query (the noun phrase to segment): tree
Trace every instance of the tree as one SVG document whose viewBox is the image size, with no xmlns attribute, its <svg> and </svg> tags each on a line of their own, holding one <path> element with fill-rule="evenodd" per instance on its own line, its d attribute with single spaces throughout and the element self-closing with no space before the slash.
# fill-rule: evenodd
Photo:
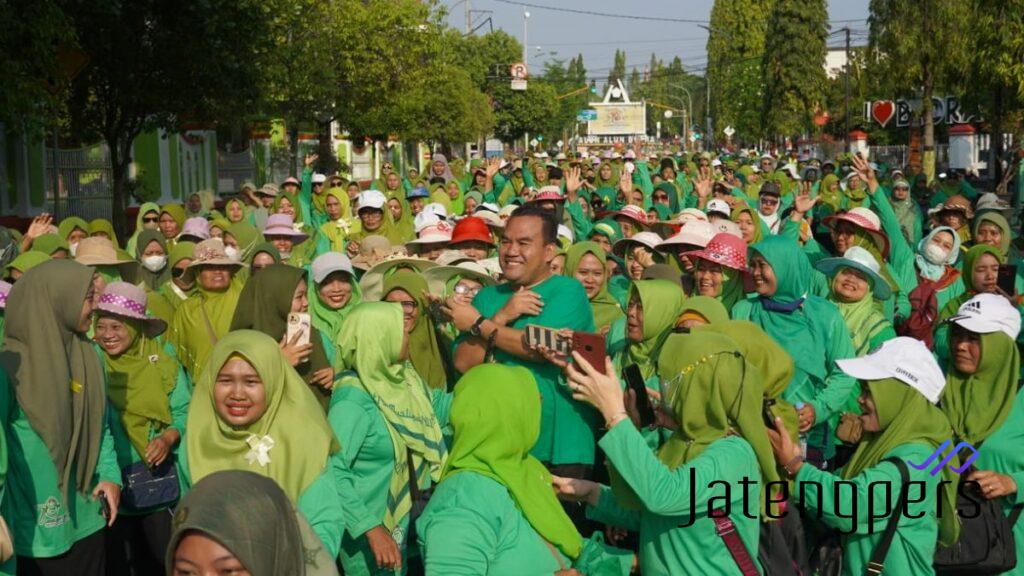
<svg viewBox="0 0 1024 576">
<path fill-rule="evenodd" d="M 73 38 L 69 38 L 65 15 L 55 0 L 0 1 L 0 59 L 4 64 L 4 78 L 0 86 L 0 123 L 24 133 L 38 135 L 44 127 L 51 126 L 57 122 L 61 105 L 60 95 L 65 87 L 67 67 L 60 64 L 78 62 L 77 54 L 74 50 Z"/>
<path fill-rule="evenodd" d="M 449 44 L 458 63 L 466 71 L 477 88 L 490 95 L 499 84 L 498 77 L 506 77 L 509 73 L 510 66 L 522 58 L 522 45 L 513 37 L 501 29 L 479 36 L 464 36 L 456 31 L 450 32 Z"/>
<path fill-rule="evenodd" d="M 495 112 L 495 134 L 506 143 L 512 142 L 528 133 L 537 134 L 556 132 L 560 130 L 556 119 L 558 111 L 557 93 L 555 89 L 542 81 L 530 80 L 527 91 L 512 91 L 507 84 L 496 89 L 494 98 Z"/>
<path fill-rule="evenodd" d="M 613 66 L 609 73 L 607 81 L 607 85 L 613 85 L 618 80 L 626 80 L 626 52 L 616 49 Z"/>
<path fill-rule="evenodd" d="M 116 1 L 96 0 L 68 5 L 66 15 L 81 51 L 89 62 L 71 84 L 69 110 L 72 131 L 81 138 L 102 138 L 108 144 L 113 181 L 113 222 L 118 233 L 125 233 L 125 208 L 131 145 L 142 131 L 161 128 L 174 132 L 186 121 L 210 120 L 254 107 L 260 94 L 260 66 L 275 31 L 271 29 L 266 4 L 261 0 L 181 0 L 171 3 L 149 0 Z"/>
<path fill-rule="evenodd" d="M 979 31 L 973 29 L 966 34 L 962 25 L 969 20 L 969 3 L 958 0 L 871 0 L 869 4 L 870 47 L 880 55 L 878 73 L 886 77 L 900 79 L 903 91 L 892 96 L 916 96 L 921 98 L 921 116 L 923 123 L 923 169 L 929 180 L 935 177 L 935 143 L 932 98 L 937 89 L 951 86 L 955 81 L 958 70 L 964 70 L 969 60 L 969 37 Z M 985 2 L 986 10 L 990 8 L 991 2 Z"/>
<path fill-rule="evenodd" d="M 431 76 L 445 78 L 443 82 L 422 84 L 406 95 L 395 112 L 404 128 L 398 134 L 404 139 L 414 141 L 434 141 L 447 145 L 475 141 L 489 133 L 495 124 L 488 96 L 476 88 L 467 72 L 448 64 L 434 65 Z"/>
<path fill-rule="evenodd" d="M 737 131 L 736 138 L 755 139 L 761 135 L 762 104 L 765 96 L 762 90 L 762 60 L 764 55 L 766 34 L 773 4 L 772 0 L 715 0 L 710 17 L 710 29 L 707 45 L 707 74 L 711 82 L 711 104 L 718 132 L 730 125 Z"/>
<path fill-rule="evenodd" d="M 785 136 L 796 136 L 812 127 L 813 116 L 823 102 L 826 77 L 824 66 L 828 25 L 828 14 L 825 0 L 777 0 L 772 11 L 767 30 L 762 68 L 762 73 L 765 90 L 763 114 L 764 135 Z"/>
</svg>

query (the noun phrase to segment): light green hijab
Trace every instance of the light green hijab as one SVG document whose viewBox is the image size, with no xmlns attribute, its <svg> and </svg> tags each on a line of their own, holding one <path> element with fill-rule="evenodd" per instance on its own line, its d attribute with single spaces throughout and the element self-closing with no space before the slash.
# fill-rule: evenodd
<svg viewBox="0 0 1024 576">
<path fill-rule="evenodd" d="M 84 494 L 92 489 L 103 436 L 106 401 L 104 371 L 94 344 L 77 328 L 84 301 L 92 284 L 93 270 L 70 260 L 58 259 L 42 263 L 21 277 L 9 293 L 5 316 L 5 335 L 0 358 L 0 365 L 6 372 L 18 404 L 32 428 L 47 448 L 56 470 L 59 490 L 67 497 L 75 490 Z"/>
<path fill-rule="evenodd" d="M 161 432 L 172 424 L 172 420 L 168 396 L 176 385 L 179 367 L 175 358 L 167 352 L 157 339 L 145 336 L 141 321 L 100 311 L 95 320 L 108 316 L 124 324 L 128 332 L 130 345 L 124 352 L 115 357 L 103 352 L 103 356 L 108 378 L 107 393 L 112 405 L 117 409 L 123 426 L 133 447 L 140 458 L 144 457 L 150 438 L 151 428 Z"/>
<path fill-rule="evenodd" d="M 602 247 L 595 242 L 587 241 L 572 245 L 565 253 L 565 261 L 563 274 L 568 277 L 574 277 L 577 270 L 584 256 L 590 254 L 597 258 L 605 272 L 605 280 L 600 290 L 590 301 L 594 317 L 595 327 L 600 330 L 610 325 L 616 320 L 625 316 L 617 300 L 608 292 L 607 263 L 607 255 Z"/>
<path fill-rule="evenodd" d="M 981 334 L 981 358 L 975 374 L 962 374 L 951 362 L 947 374 L 947 383 L 941 399 L 942 410 L 950 421 L 957 439 L 978 445 L 1002 426 L 1012 409 L 1017 393 L 1020 357 L 1016 343 L 1007 335 L 1001 332 Z"/>
<path fill-rule="evenodd" d="M 429 291 L 426 281 L 418 271 L 407 269 L 395 269 L 383 282 L 382 299 L 398 288 L 408 293 L 417 304 L 418 315 L 409 335 L 409 357 L 416 371 L 430 388 L 443 390 L 447 389 L 447 373 L 433 317 L 429 313 L 429 302 L 425 294 Z"/>
<path fill-rule="evenodd" d="M 409 362 L 400 360 L 404 319 L 401 306 L 395 303 L 383 302 L 365 302 L 356 306 L 342 327 L 338 340 L 343 363 L 356 373 L 342 378 L 341 385 L 358 386 L 369 395 L 380 411 L 390 435 L 394 452 L 394 465 L 383 523 L 388 532 L 392 532 L 412 508 L 407 461 L 407 450 L 411 451 L 418 481 L 429 476 L 434 482 L 439 481 L 446 454 L 444 440 L 432 406 L 428 389 Z"/>
<path fill-rule="evenodd" d="M 838 298 L 835 288 L 837 281 L 837 276 L 833 276 L 830 282 L 830 295 L 829 299 L 839 310 L 849 330 L 857 357 L 867 354 L 870 350 L 872 340 L 880 333 L 892 325 L 876 306 L 871 287 L 860 301 L 852 303 L 843 302 Z"/>
<path fill-rule="evenodd" d="M 940 409 L 929 402 L 921 393 L 899 380 L 890 378 L 864 382 L 874 401 L 880 432 L 865 432 L 852 457 L 842 470 L 842 477 L 846 479 L 853 478 L 866 469 L 876 465 L 898 446 L 914 443 L 926 444 L 931 449 L 936 449 L 950 438 L 950 425 Z M 948 547 L 957 540 L 959 529 L 959 521 L 956 508 L 957 477 L 951 469 L 959 462 L 955 454 L 950 466 L 944 468 L 941 501 L 941 516 L 939 520 L 939 542 Z"/>
<path fill-rule="evenodd" d="M 322 410 L 307 385 L 285 360 L 276 341 L 264 333 L 253 330 L 238 330 L 225 334 L 212 349 L 206 365 L 197 381 L 188 417 L 186 438 L 188 461 L 192 481 L 196 482 L 213 473 L 224 470 L 248 470 L 273 479 L 294 503 L 326 469 L 330 455 L 338 450 L 338 444 Z M 259 419 L 245 427 L 234 427 L 223 421 L 217 413 L 214 404 L 214 386 L 219 372 L 226 362 L 239 355 L 254 368 L 262 380 L 266 396 L 266 410 Z M 247 458 L 251 450 L 247 440 L 254 435 L 259 439 L 270 435 L 275 446 L 267 452 L 271 461 L 264 466 Z"/>
<path fill-rule="evenodd" d="M 631 364 L 637 364 L 645 380 L 655 373 L 659 348 L 663 342 L 667 333 L 674 327 L 684 304 L 685 296 L 679 284 L 665 280 L 637 280 L 631 285 L 630 300 L 637 298 L 642 306 L 643 338 L 640 342 L 628 341 L 619 362 L 622 368 Z"/>
<path fill-rule="evenodd" d="M 40 251 L 30 250 L 19 255 L 9 262 L 4 269 L 4 277 L 9 277 L 12 270 L 16 270 L 24 274 L 29 270 L 51 259 L 50 256 Z"/>
<path fill-rule="evenodd" d="M 361 289 L 358 281 L 351 275 L 345 272 L 339 271 L 351 286 L 351 293 L 349 299 L 341 309 L 333 309 L 323 300 L 319 293 L 319 287 L 309 275 L 309 309 L 313 324 L 320 332 L 327 335 L 332 342 L 336 342 L 343 323 L 347 317 L 362 299 Z M 328 278 L 336 274 L 332 273 Z"/>
<path fill-rule="evenodd" d="M 105 233 L 111 241 L 116 249 L 120 249 L 120 246 L 118 238 L 111 222 L 106 219 L 98 218 L 89 222 L 89 227 L 88 231 L 91 236 L 96 235 L 98 233 Z"/>
<path fill-rule="evenodd" d="M 460 472 L 471 471 L 489 477 L 506 487 L 510 495 L 523 515 L 540 536 L 570 558 L 578 558 L 582 548 L 582 539 L 551 489 L 551 473 L 530 452 L 540 433 L 541 404 L 532 374 L 526 368 L 494 364 L 481 364 L 467 372 L 455 386 L 450 415 L 454 436 L 452 447 L 441 477 L 441 482 Z"/>
</svg>

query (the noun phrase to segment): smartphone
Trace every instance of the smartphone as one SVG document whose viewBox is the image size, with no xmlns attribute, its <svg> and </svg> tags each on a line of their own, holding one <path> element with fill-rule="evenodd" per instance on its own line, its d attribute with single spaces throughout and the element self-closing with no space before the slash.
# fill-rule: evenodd
<svg viewBox="0 0 1024 576">
<path fill-rule="evenodd" d="M 1006 295 L 1011 296 L 1015 295 L 1015 284 L 1017 272 L 1017 265 L 1013 264 L 1000 264 L 998 268 L 997 279 L 997 285 Z"/>
<path fill-rule="evenodd" d="M 446 316 L 442 309 L 443 304 L 440 300 L 430 299 L 428 306 L 428 312 L 435 321 L 443 323 L 447 322 L 451 319 Z"/>
<path fill-rule="evenodd" d="M 601 334 L 578 332 L 574 332 L 572 342 L 572 350 L 579 353 L 582 356 L 596 369 L 603 374 L 605 374 L 606 350 L 605 337 Z"/>
<path fill-rule="evenodd" d="M 628 388 L 634 391 L 636 399 L 636 405 L 639 415 L 641 427 L 649 427 L 657 420 L 654 411 L 647 389 L 638 365 L 632 364 L 623 369 L 623 377 Z"/>
<path fill-rule="evenodd" d="M 99 497 L 101 504 L 101 512 L 104 518 L 109 521 L 111 514 L 111 507 L 105 492 L 101 492 Z"/>
<path fill-rule="evenodd" d="M 525 329 L 527 346 L 534 348 L 544 346 L 562 356 L 570 356 L 572 348 L 572 341 L 559 335 L 557 330 L 537 325 L 527 325 Z"/>
<path fill-rule="evenodd" d="M 766 398 L 763 403 L 762 415 L 765 425 L 769 428 L 773 430 L 776 428 L 774 419 L 775 417 L 770 408 L 775 405 L 776 401 L 775 399 Z"/>
<path fill-rule="evenodd" d="M 289 313 L 287 320 L 286 342 L 291 342 L 293 338 L 297 335 L 299 336 L 298 345 L 305 345 L 310 343 L 311 333 L 311 321 L 309 313 Z"/>
</svg>

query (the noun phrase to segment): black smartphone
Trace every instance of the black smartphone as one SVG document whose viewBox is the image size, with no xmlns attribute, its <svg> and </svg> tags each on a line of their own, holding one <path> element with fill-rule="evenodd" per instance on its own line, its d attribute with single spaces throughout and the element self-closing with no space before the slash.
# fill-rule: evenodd
<svg viewBox="0 0 1024 576">
<path fill-rule="evenodd" d="M 105 492 L 101 492 L 99 497 L 101 504 L 101 512 L 104 518 L 109 521 L 111 514 L 111 507 L 109 501 Z"/>
<path fill-rule="evenodd" d="M 655 423 L 656 419 L 653 406 L 649 397 L 646 386 L 638 365 L 632 364 L 623 369 L 623 376 L 628 388 L 633 390 L 636 398 L 636 405 L 640 419 L 640 423 L 642 427 L 648 427 Z"/>
<path fill-rule="evenodd" d="M 1006 295 L 1011 296 L 1015 295 L 1015 284 L 1017 272 L 1017 265 L 1013 264 L 1000 264 L 998 268 L 997 277 L 997 285 Z"/>
<path fill-rule="evenodd" d="M 762 414 L 765 425 L 773 431 L 776 427 L 773 414 L 770 408 L 776 404 L 775 399 L 766 398 L 763 403 L 763 407 Z"/>
</svg>

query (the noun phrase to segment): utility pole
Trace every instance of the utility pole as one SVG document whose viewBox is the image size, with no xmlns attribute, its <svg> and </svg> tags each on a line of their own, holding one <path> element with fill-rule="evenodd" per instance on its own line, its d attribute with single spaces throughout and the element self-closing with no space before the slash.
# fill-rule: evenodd
<svg viewBox="0 0 1024 576">
<path fill-rule="evenodd" d="M 466 34 L 468 35 L 472 32 L 471 9 L 471 5 L 470 0 L 464 0 L 464 9 L 466 28 Z"/>
<path fill-rule="evenodd" d="M 845 47 L 846 61 L 844 77 L 845 102 L 844 107 L 845 124 L 844 141 L 848 150 L 849 148 L 850 120 L 849 104 L 850 96 L 850 86 L 849 81 L 851 64 L 850 41 L 850 35 L 851 31 L 849 27 L 844 27 L 845 37 Z"/>
</svg>

